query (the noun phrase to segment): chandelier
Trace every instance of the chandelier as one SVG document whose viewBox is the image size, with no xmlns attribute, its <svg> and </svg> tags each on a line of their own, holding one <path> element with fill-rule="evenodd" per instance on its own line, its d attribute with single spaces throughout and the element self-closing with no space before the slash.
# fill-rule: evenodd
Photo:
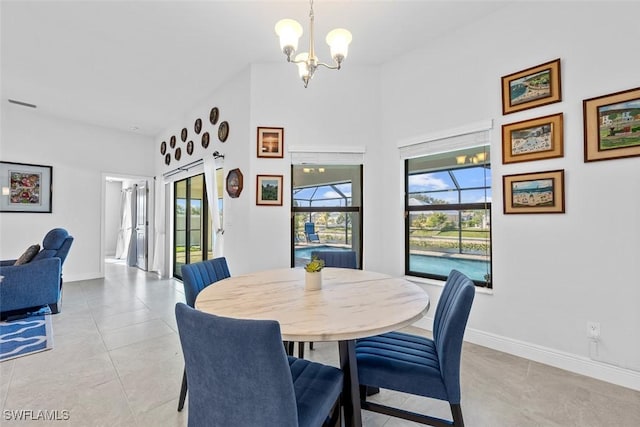
<svg viewBox="0 0 640 427">
<path fill-rule="evenodd" d="M 326 41 L 330 48 L 335 65 L 330 65 L 323 62 L 319 62 L 315 54 L 314 37 L 314 21 L 313 0 L 310 0 L 310 11 L 309 16 L 310 20 L 309 31 L 309 51 L 300 53 L 292 60 L 294 54 L 298 47 L 298 41 L 303 32 L 302 26 L 297 21 L 290 19 L 283 19 L 277 22 L 275 26 L 275 30 L 280 40 L 280 46 L 283 52 L 287 57 L 287 61 L 292 63 L 297 64 L 299 75 L 303 81 L 306 88 L 310 80 L 319 66 L 323 66 L 329 69 L 340 70 L 342 61 L 347 57 L 348 51 L 348 47 L 352 39 L 352 35 L 348 30 L 340 28 L 330 31 L 326 37 Z"/>
</svg>

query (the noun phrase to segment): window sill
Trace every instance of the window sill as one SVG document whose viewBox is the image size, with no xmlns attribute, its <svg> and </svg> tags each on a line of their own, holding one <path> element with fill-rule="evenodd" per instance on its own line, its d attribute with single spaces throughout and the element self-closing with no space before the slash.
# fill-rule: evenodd
<svg viewBox="0 0 640 427">
<path fill-rule="evenodd" d="M 411 276 L 405 275 L 404 278 L 409 281 L 421 285 L 429 285 L 441 287 L 444 287 L 445 282 L 443 281 L 415 276 Z M 494 291 L 490 288 L 485 288 L 476 286 L 476 294 L 482 294 L 493 295 Z"/>
</svg>

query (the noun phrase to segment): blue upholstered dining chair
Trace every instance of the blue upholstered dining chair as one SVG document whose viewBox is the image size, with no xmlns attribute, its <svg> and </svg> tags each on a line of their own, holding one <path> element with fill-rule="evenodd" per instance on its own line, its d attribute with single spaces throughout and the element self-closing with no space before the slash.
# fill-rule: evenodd
<svg viewBox="0 0 640 427">
<path fill-rule="evenodd" d="M 187 305 L 193 308 L 195 305 L 195 301 L 200 291 L 210 285 L 220 280 L 230 277 L 230 273 L 225 256 L 195 263 L 183 265 L 181 269 L 183 284 L 184 286 L 185 298 Z M 183 376 L 178 407 L 178 412 L 183 409 L 187 391 L 187 377 L 186 367 Z"/>
<path fill-rule="evenodd" d="M 352 250 L 313 250 L 311 253 L 311 258 L 317 258 L 323 260 L 326 267 L 333 267 L 357 269 L 356 253 Z"/>
<path fill-rule="evenodd" d="M 452 426 L 460 427 L 464 425 L 461 408 L 460 375 L 460 367 L 463 336 L 475 293 L 474 283 L 459 271 L 452 270 L 446 282 L 436 309 L 433 331 L 433 339 L 399 332 L 393 332 L 357 340 L 356 345 L 356 353 L 359 382 L 361 386 L 361 408 L 433 426 Z M 453 421 L 415 413 L 366 401 L 366 386 L 384 388 L 450 402 Z"/>
<path fill-rule="evenodd" d="M 283 348 L 279 323 L 271 320 L 251 320 L 220 317 L 193 309 L 182 303 L 177 303 L 175 310 L 179 334 L 186 365 L 190 391 L 188 422 L 189 427 L 269 426 L 292 427 L 304 426 L 315 427 L 322 426 L 333 413 L 332 426 L 339 420 L 339 407 L 338 402 L 343 386 L 343 373 L 338 368 L 287 356 Z"/>
</svg>

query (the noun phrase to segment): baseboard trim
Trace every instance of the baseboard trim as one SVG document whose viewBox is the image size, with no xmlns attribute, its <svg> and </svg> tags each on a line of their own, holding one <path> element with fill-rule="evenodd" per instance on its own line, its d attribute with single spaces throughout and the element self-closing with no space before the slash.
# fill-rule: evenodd
<svg viewBox="0 0 640 427">
<path fill-rule="evenodd" d="M 104 274 L 97 272 L 95 273 L 77 274 L 63 275 L 64 284 L 65 283 L 73 282 L 77 281 L 90 280 L 102 278 L 104 277 Z"/>
<path fill-rule="evenodd" d="M 640 392 L 640 372 L 634 370 L 623 368 L 577 355 L 505 337 L 471 328 L 467 328 L 465 332 L 465 341 L 530 360 L 617 385 L 635 390 Z M 424 318 L 414 324 L 414 326 L 432 331 L 432 318 Z"/>
</svg>

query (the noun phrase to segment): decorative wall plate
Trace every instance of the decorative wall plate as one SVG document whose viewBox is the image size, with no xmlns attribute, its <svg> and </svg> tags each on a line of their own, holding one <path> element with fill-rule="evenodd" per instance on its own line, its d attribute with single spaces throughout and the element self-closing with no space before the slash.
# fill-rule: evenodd
<svg viewBox="0 0 640 427">
<path fill-rule="evenodd" d="M 177 162 L 178 161 L 181 159 L 181 149 L 179 146 L 175 151 L 174 156 Z"/>
<path fill-rule="evenodd" d="M 193 141 L 189 140 L 191 141 L 188 141 L 186 149 L 188 155 L 191 155 L 193 153 L 194 145 Z"/>
<path fill-rule="evenodd" d="M 165 156 L 165 164 L 168 165 L 170 164 L 171 160 L 171 156 L 168 152 Z"/>
<path fill-rule="evenodd" d="M 200 134 L 202 126 L 202 120 L 199 118 L 195 121 L 194 126 L 194 131 L 197 133 L 195 134 Z"/>
<path fill-rule="evenodd" d="M 241 169 L 235 168 L 237 169 L 230 170 L 227 176 L 226 181 L 226 188 L 227 192 L 231 198 L 237 198 L 240 194 L 243 188 L 243 175 L 240 170 Z"/>
<path fill-rule="evenodd" d="M 229 125 L 227 121 L 224 121 L 220 123 L 218 131 L 218 137 L 221 142 L 225 142 L 227 140 L 229 132 Z"/>
<path fill-rule="evenodd" d="M 183 142 L 186 142 L 187 136 L 188 136 L 188 132 L 186 128 L 183 128 L 181 132 L 181 138 Z"/>
<path fill-rule="evenodd" d="M 175 136 L 171 136 L 170 141 L 170 148 L 174 148 L 176 144 L 176 138 Z"/>
<path fill-rule="evenodd" d="M 219 111 L 217 107 L 213 107 L 210 112 L 210 121 L 213 125 L 217 124 L 219 116 Z"/>
<path fill-rule="evenodd" d="M 207 148 L 209 145 L 210 140 L 210 136 L 208 132 L 205 132 L 202 136 L 201 143 L 202 147 Z"/>
<path fill-rule="evenodd" d="M 163 141 L 160 146 L 160 151 L 163 156 L 166 152 L 166 141 Z"/>
</svg>

